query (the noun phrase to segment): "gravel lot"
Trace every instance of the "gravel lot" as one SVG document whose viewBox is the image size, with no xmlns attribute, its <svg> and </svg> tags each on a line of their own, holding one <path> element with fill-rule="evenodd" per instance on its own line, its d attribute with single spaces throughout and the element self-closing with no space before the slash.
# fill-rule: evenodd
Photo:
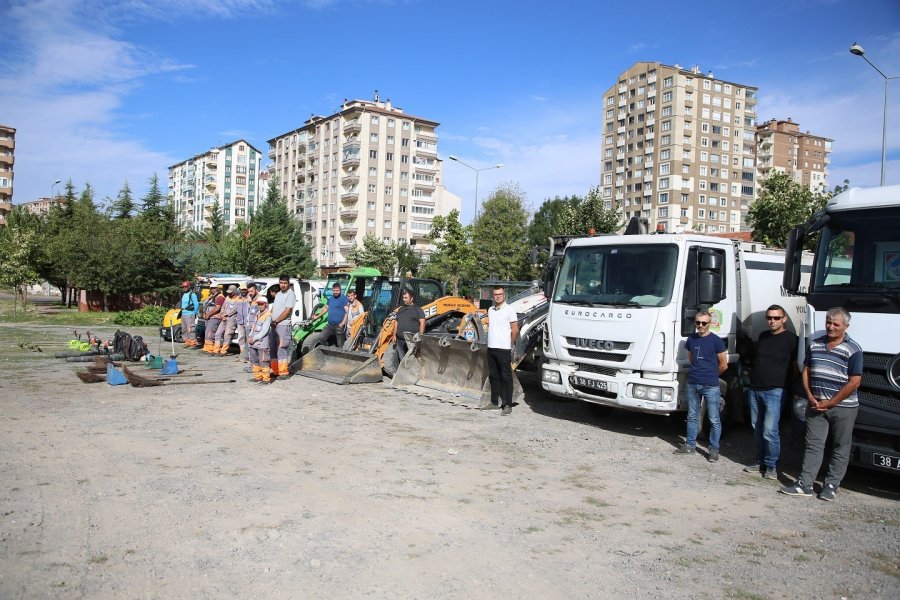
<svg viewBox="0 0 900 600">
<path fill-rule="evenodd" d="M 0 598 L 667 598 L 900 598 L 900 476 L 851 469 L 835 503 L 777 495 L 776 484 L 740 470 L 752 457 L 752 441 L 746 428 L 727 432 L 719 464 L 709 464 L 700 456 L 675 457 L 670 453 L 683 434 L 683 417 L 662 418 L 618 411 L 599 417 L 587 405 L 550 400 L 535 381 L 524 381 L 527 399 L 509 418 L 400 392 L 381 384 L 340 386 L 302 377 L 265 386 L 247 382 L 239 361 L 181 351 L 180 366 L 206 370 L 200 379 L 236 378 L 233 384 L 172 386 L 149 389 L 81 383 L 73 373 L 80 367 L 18 348 L 17 340 L 68 340 L 67 328 L 0 328 Z M 794 449 L 784 457 L 783 482 L 796 475 L 800 456 Z M 156 351 L 154 330 L 134 330 L 147 336 Z"/>
</svg>

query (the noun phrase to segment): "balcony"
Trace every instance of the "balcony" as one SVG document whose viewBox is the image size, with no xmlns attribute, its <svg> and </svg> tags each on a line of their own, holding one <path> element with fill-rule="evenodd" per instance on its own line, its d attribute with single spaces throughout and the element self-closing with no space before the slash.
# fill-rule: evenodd
<svg viewBox="0 0 900 600">
<path fill-rule="evenodd" d="M 360 163 L 360 158 L 358 154 L 352 155 L 345 155 L 342 160 L 342 167 L 346 169 L 358 167 Z"/>
<path fill-rule="evenodd" d="M 644 187 L 643 191 L 643 195 L 644 197 L 648 197 L 652 196 L 653 191 L 651 185 L 650 187 L 649 185 Z"/>
<path fill-rule="evenodd" d="M 274 147 L 269 149 L 267 154 L 268 158 L 274 160 L 276 155 L 276 150 Z"/>
<path fill-rule="evenodd" d="M 627 85 L 623 84 L 621 84 L 617 89 L 617 93 L 626 93 L 627 91 Z"/>
<path fill-rule="evenodd" d="M 341 218 L 354 219 L 358 216 L 359 212 L 357 205 L 354 205 L 341 209 L 340 214 Z"/>
<path fill-rule="evenodd" d="M 625 167 L 623 166 L 618 166 L 620 167 L 616 167 L 616 172 L 617 174 L 621 174 L 625 172 Z"/>
<path fill-rule="evenodd" d="M 355 223 L 353 224 L 343 224 L 339 227 L 339 231 L 342 236 L 354 235 L 358 232 L 358 227 Z"/>
<path fill-rule="evenodd" d="M 428 162 L 424 161 L 419 163 L 415 158 L 414 160 L 414 165 L 413 165 L 416 169 L 420 169 L 428 171 L 435 171 L 435 166 L 434 162 Z"/>
<path fill-rule="evenodd" d="M 432 130 L 416 129 L 415 134 L 416 138 L 421 138 L 429 141 L 433 141 L 437 140 L 437 136 L 436 132 Z"/>
<path fill-rule="evenodd" d="M 653 181 L 653 177 L 652 173 L 646 173 L 643 178 L 643 181 L 646 182 L 651 182 Z"/>
<path fill-rule="evenodd" d="M 207 170 L 217 170 L 218 164 L 215 162 L 210 161 L 212 162 L 209 162 L 205 163 Z"/>
<path fill-rule="evenodd" d="M 358 200 L 359 196 L 359 192 L 354 190 L 352 191 L 346 191 L 341 194 L 341 202 L 351 201 L 350 200 L 354 201 Z"/>
<path fill-rule="evenodd" d="M 341 251 L 348 251 L 354 249 L 356 246 L 355 239 L 351 239 L 347 240 L 342 240 L 338 245 Z"/>
<path fill-rule="evenodd" d="M 621 152 L 617 152 L 616 156 L 616 160 L 623 160 L 625 159 L 625 155 L 624 151 L 619 151 Z"/>
<path fill-rule="evenodd" d="M 344 124 L 343 131 L 346 136 L 352 133 L 359 133 L 361 130 L 361 123 L 359 119 L 355 119 L 348 121 Z"/>
<path fill-rule="evenodd" d="M 656 90 L 649 90 L 647 94 L 648 99 L 656 97 L 657 93 Z"/>
<path fill-rule="evenodd" d="M 645 125 L 646 127 L 650 127 L 655 125 L 655 118 L 650 118 L 646 120 Z"/>
<path fill-rule="evenodd" d="M 359 178 L 358 174 L 354 171 L 347 174 L 342 177 L 341 180 L 342 185 L 350 186 L 354 186 L 358 184 Z"/>
</svg>

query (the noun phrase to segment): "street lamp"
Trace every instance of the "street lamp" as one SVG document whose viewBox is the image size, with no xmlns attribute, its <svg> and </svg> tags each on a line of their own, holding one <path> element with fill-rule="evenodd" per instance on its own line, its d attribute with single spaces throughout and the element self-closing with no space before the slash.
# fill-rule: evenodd
<svg viewBox="0 0 900 600">
<path fill-rule="evenodd" d="M 467 164 L 454 155 L 450 155 L 448 158 L 453 161 L 457 162 L 469 168 L 475 172 L 475 217 L 477 217 L 479 200 L 478 193 L 479 172 L 492 169 L 498 169 L 504 166 L 502 163 L 497 164 L 493 166 L 478 169 Z"/>
<path fill-rule="evenodd" d="M 61 183 L 61 179 L 57 179 L 51 186 L 51 198 L 50 196 L 51 203 L 55 197 L 54 192 L 54 187 Z"/>
<path fill-rule="evenodd" d="M 855 43 L 848 49 L 851 53 L 862 58 L 884 78 L 884 96 L 883 119 L 882 144 L 881 177 L 881 186 L 885 186 L 886 150 L 887 115 L 888 103 L 888 84 L 889 80 L 900 78 L 900 77 L 888 77 L 866 57 L 864 49 L 859 44 Z"/>
</svg>

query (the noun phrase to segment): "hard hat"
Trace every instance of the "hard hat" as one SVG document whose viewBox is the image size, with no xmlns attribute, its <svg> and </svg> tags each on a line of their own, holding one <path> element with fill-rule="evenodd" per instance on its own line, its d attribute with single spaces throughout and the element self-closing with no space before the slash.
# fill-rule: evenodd
<svg viewBox="0 0 900 600">
<path fill-rule="evenodd" d="M 228 287 L 227 292 L 229 294 L 231 294 L 237 291 L 237 287 L 233 284 Z"/>
<path fill-rule="evenodd" d="M 244 282 L 240 283 L 239 288 L 241 290 L 246 290 L 247 288 L 247 287 L 246 283 L 242 283 Z"/>
<path fill-rule="evenodd" d="M 259 295 L 255 301 L 259 304 L 268 304 L 268 298 L 264 295 Z"/>
</svg>

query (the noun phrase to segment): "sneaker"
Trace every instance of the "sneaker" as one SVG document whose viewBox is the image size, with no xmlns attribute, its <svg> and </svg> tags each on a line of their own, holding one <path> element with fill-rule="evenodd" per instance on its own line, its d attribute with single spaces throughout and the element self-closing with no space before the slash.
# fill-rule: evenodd
<svg viewBox="0 0 900 600">
<path fill-rule="evenodd" d="M 253 371 L 252 367 L 248 366 L 244 366 L 246 367 L 243 367 L 243 371 L 247 373 L 252 373 Z"/>
<path fill-rule="evenodd" d="M 710 449 L 708 455 L 707 460 L 712 463 L 714 462 L 718 462 L 719 460 L 719 451 L 715 449 Z"/>
<path fill-rule="evenodd" d="M 509 416 L 511 414 L 512 406 L 510 405 L 506 405 L 504 406 L 503 406 L 501 411 L 501 415 L 505 416 Z"/>
<path fill-rule="evenodd" d="M 743 469 L 744 472 L 751 473 L 760 473 L 762 469 L 760 463 L 756 462 L 752 464 L 746 465 Z"/>
<path fill-rule="evenodd" d="M 482 407 L 480 407 L 480 410 L 499 410 L 500 408 L 497 403 L 492 402 L 486 406 Z"/>
<path fill-rule="evenodd" d="M 765 472 L 764 470 L 763 477 L 766 479 L 774 480 L 778 480 L 778 476 L 777 471 L 775 467 L 766 467 Z"/>
<path fill-rule="evenodd" d="M 832 501 L 835 499 L 837 488 L 832 484 L 826 483 L 823 487 L 818 497 L 822 500 L 828 501 Z"/>
<path fill-rule="evenodd" d="M 778 491 L 783 494 L 794 496 L 812 497 L 815 495 L 812 486 L 805 485 L 801 479 L 789 485 L 783 486 Z"/>
<path fill-rule="evenodd" d="M 680 444 L 673 452 L 673 454 L 693 454 L 696 448 L 688 446 L 685 444 Z"/>
</svg>

